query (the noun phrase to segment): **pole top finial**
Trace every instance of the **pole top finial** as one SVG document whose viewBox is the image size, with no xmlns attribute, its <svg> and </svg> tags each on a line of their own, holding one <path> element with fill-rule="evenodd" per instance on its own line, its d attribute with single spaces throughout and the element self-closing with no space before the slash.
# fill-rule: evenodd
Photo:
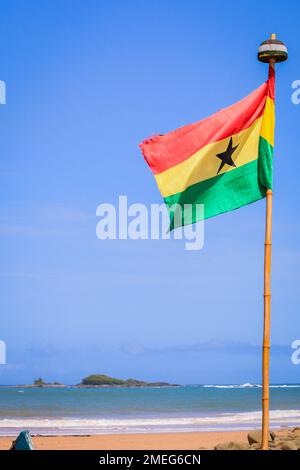
<svg viewBox="0 0 300 470">
<path fill-rule="evenodd" d="M 276 39 L 276 33 L 271 34 L 271 38 L 265 41 L 259 46 L 258 55 L 258 60 L 265 63 L 276 62 L 282 62 L 288 59 L 288 51 L 286 45 L 282 42 Z"/>
</svg>

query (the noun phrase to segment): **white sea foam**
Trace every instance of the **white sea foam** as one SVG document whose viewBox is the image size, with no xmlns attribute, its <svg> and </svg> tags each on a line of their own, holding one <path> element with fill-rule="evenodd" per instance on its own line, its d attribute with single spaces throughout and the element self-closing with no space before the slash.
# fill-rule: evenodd
<svg viewBox="0 0 300 470">
<path fill-rule="evenodd" d="M 35 418 L 26 418 L 18 419 L 4 418 L 0 420 L 0 435 L 13 435 L 22 429 L 30 429 L 32 433 L 45 434 L 70 434 L 68 435 L 123 433 L 138 433 L 189 431 L 237 430 L 242 429 L 252 429 L 260 425 L 261 419 L 261 411 L 251 411 L 253 412 L 231 413 L 225 413 L 208 416 L 186 417 L 146 418 L 102 419 L 68 418 L 59 419 Z M 271 426 L 274 428 L 285 426 L 294 426 L 300 423 L 300 410 L 271 410 L 270 414 Z"/>
<path fill-rule="evenodd" d="M 223 389 L 248 388 L 259 388 L 262 386 L 259 384 L 244 383 L 246 384 L 241 384 L 223 385 L 205 385 L 202 387 L 207 388 L 218 388 Z"/>
<path fill-rule="evenodd" d="M 262 388 L 262 384 L 258 384 L 244 383 L 246 384 L 242 384 L 222 385 L 217 385 L 211 384 L 203 385 L 204 388 L 210 388 L 231 389 L 252 388 Z M 300 384 L 279 384 L 277 385 L 270 385 L 270 388 L 300 388 Z"/>
</svg>

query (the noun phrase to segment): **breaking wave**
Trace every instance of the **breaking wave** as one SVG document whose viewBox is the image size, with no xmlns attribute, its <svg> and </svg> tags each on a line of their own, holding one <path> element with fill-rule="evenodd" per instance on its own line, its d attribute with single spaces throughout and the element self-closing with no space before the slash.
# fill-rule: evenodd
<svg viewBox="0 0 300 470">
<path fill-rule="evenodd" d="M 244 383 L 246 384 L 242 384 L 222 385 L 215 385 L 211 384 L 207 385 L 203 385 L 204 388 L 210 388 L 231 389 L 252 388 L 262 388 L 262 384 L 258 384 Z M 270 385 L 270 388 L 300 388 L 300 384 L 273 384 L 275 385 Z"/>
<path fill-rule="evenodd" d="M 260 425 L 261 421 L 261 411 L 251 411 L 253 412 L 229 413 L 222 413 L 217 415 L 188 417 L 143 418 L 103 419 L 69 418 L 55 419 L 29 418 L 17 419 L 5 418 L 0 420 L 0 435 L 14 435 L 22 429 L 30 429 L 33 434 L 60 435 L 106 434 L 131 433 L 145 433 L 207 431 L 230 430 L 253 429 Z M 275 428 L 299 425 L 300 419 L 300 410 L 270 410 L 270 416 L 271 426 Z"/>
</svg>

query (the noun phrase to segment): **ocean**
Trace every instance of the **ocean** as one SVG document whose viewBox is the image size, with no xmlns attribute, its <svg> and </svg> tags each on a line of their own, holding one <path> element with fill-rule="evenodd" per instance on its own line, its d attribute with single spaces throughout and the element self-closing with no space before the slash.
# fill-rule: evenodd
<svg viewBox="0 0 300 470">
<path fill-rule="evenodd" d="M 259 427 L 261 418 L 261 386 L 249 384 L 237 385 L 211 385 L 189 385 L 171 388 L 22 388 L 0 387 L 0 435 L 15 435 L 19 430 L 28 429 L 34 434 L 52 435 L 61 434 L 69 435 L 168 432 L 232 430 L 251 429 Z M 300 385 L 294 384 L 271 385 L 271 414 L 271 427 L 276 428 L 300 425 Z"/>
</svg>

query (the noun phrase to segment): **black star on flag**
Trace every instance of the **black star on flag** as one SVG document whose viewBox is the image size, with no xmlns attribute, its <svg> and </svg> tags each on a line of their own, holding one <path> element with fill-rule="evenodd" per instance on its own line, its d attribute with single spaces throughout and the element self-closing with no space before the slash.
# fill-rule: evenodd
<svg viewBox="0 0 300 470">
<path fill-rule="evenodd" d="M 216 155 L 220 160 L 221 158 L 221 163 L 217 173 L 218 175 L 220 171 L 221 171 L 225 164 L 236 167 L 236 165 L 232 159 L 232 155 L 238 146 L 239 145 L 237 145 L 233 147 L 232 144 L 232 137 L 231 137 L 227 148 L 226 151 Z"/>
</svg>

